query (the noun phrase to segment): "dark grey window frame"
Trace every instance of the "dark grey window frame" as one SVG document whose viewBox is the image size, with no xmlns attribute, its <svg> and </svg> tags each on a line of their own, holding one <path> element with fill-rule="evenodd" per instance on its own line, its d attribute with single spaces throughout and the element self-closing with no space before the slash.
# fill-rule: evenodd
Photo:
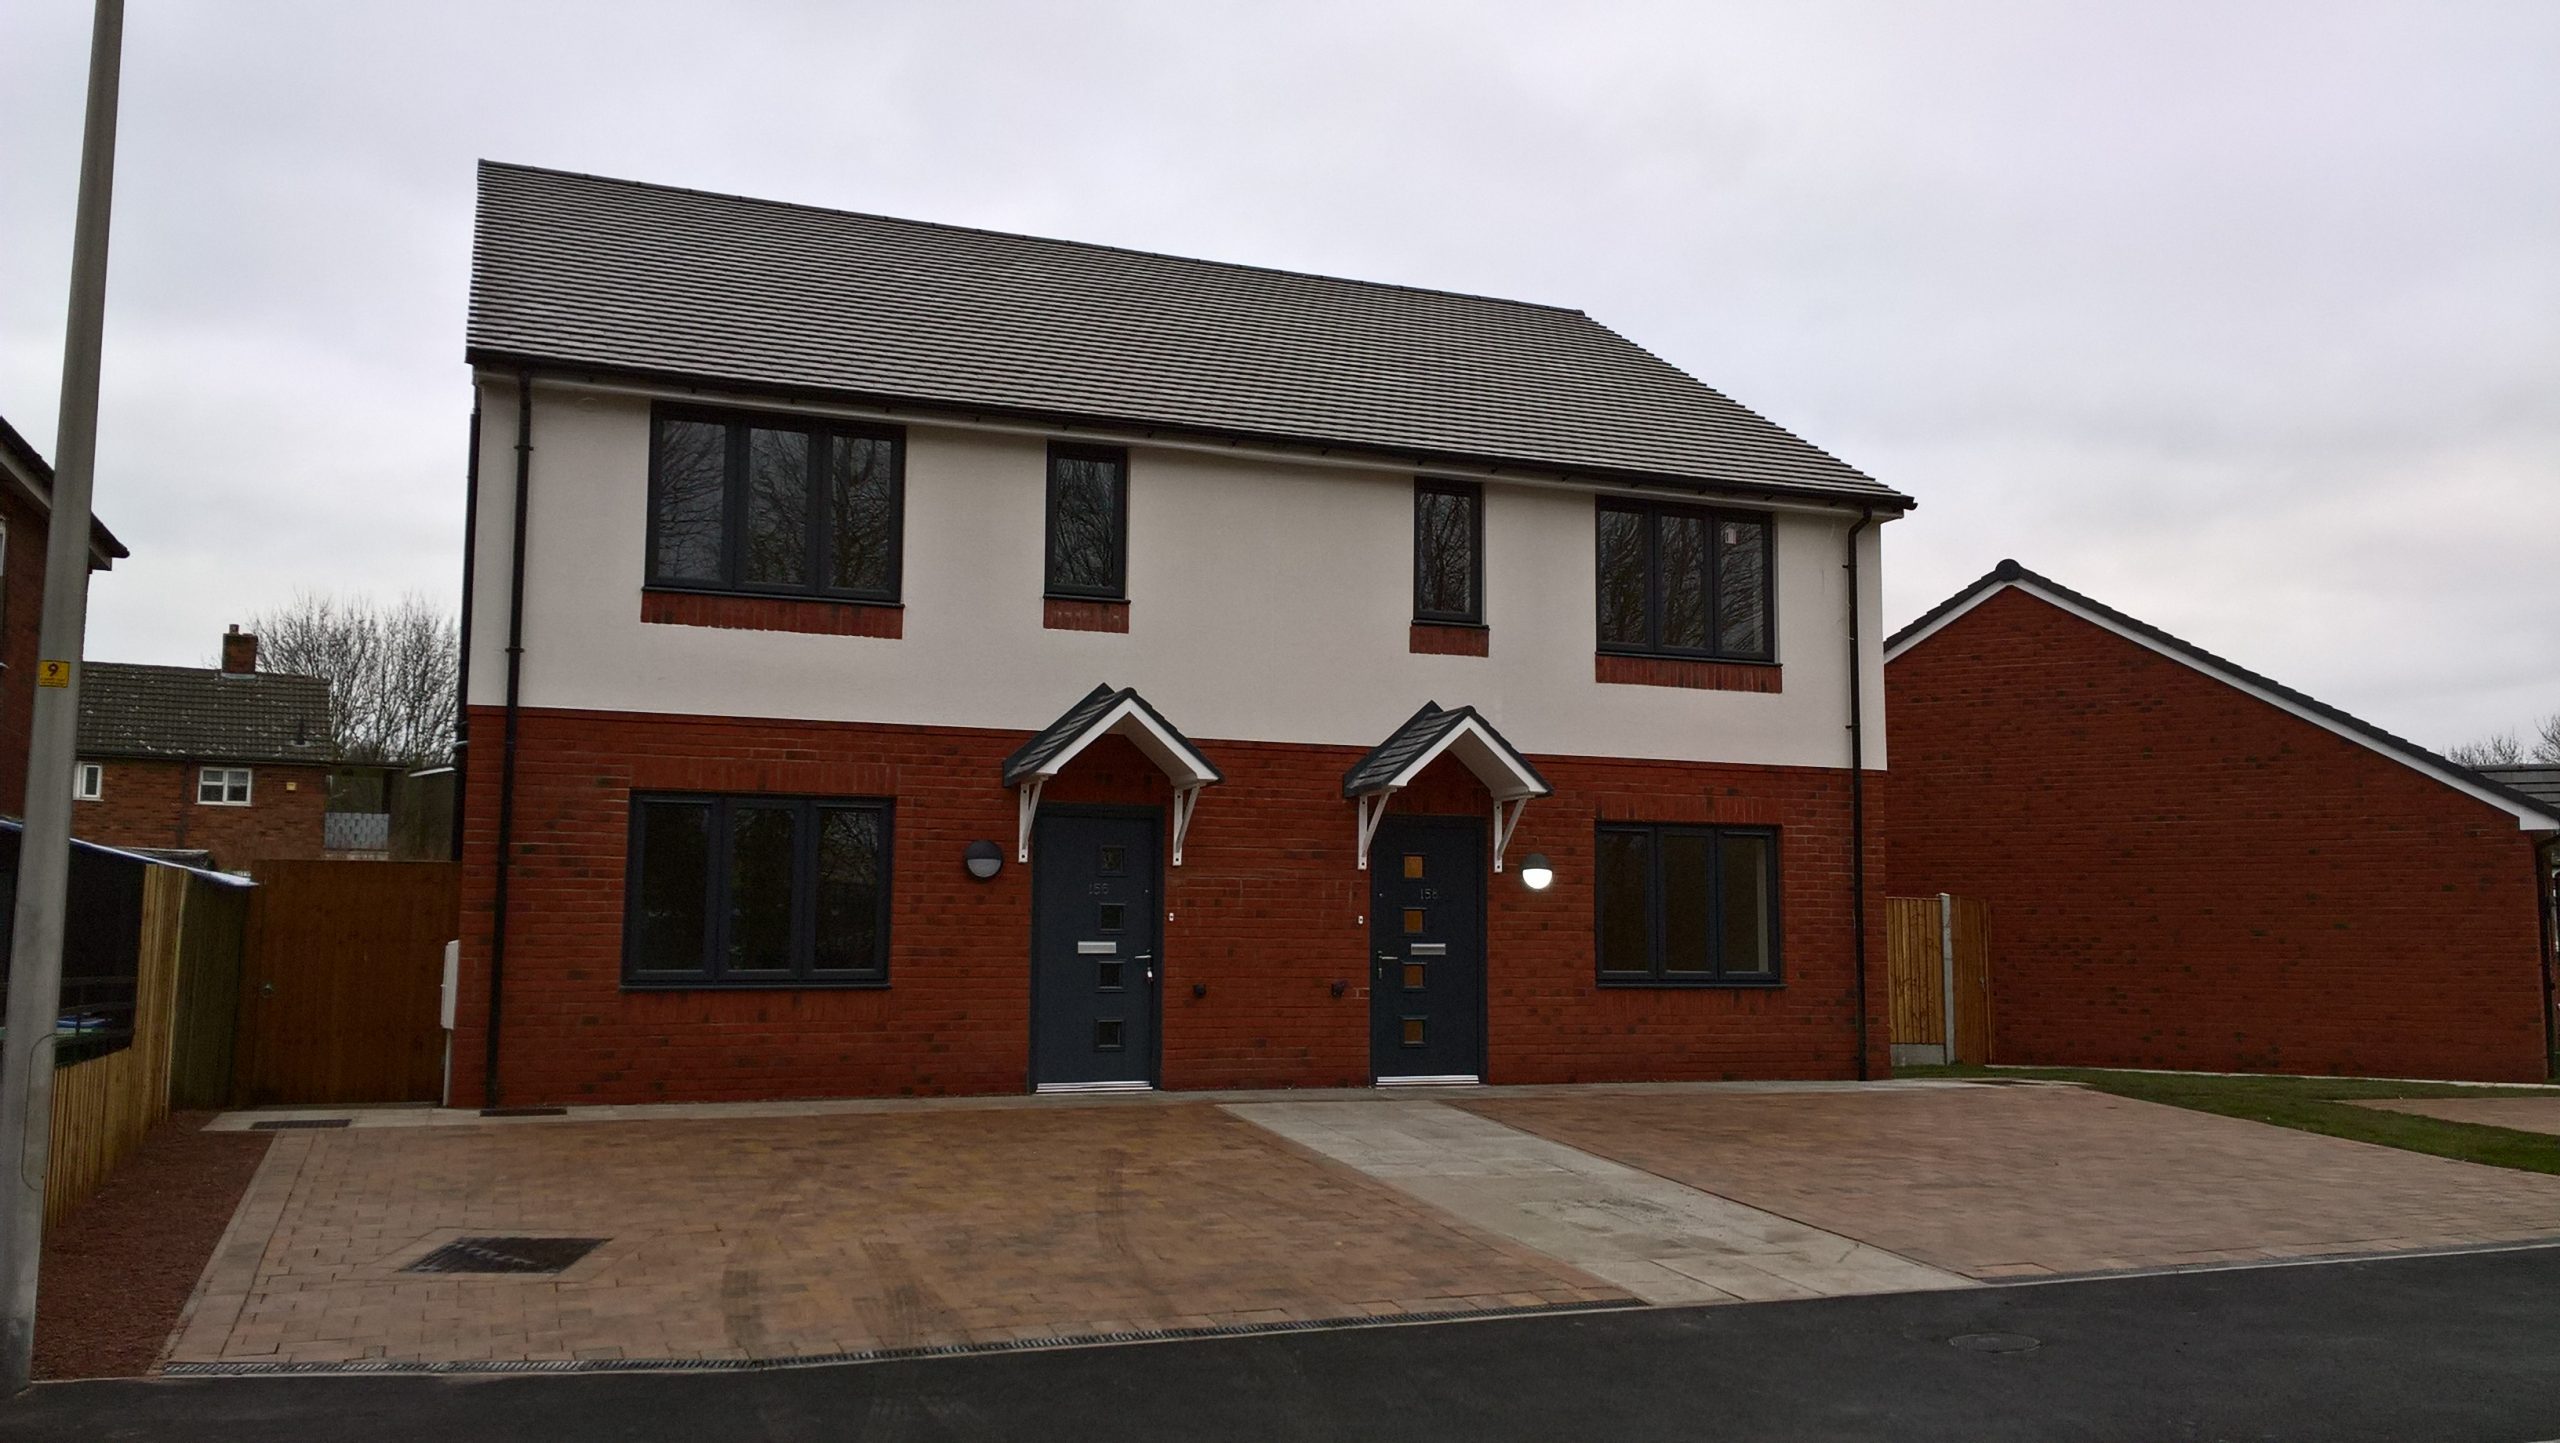
<svg viewBox="0 0 2560 1443">
<path fill-rule="evenodd" d="M 870 605 L 899 605 L 902 593 L 906 433 L 903 427 L 849 422 L 797 414 L 662 403 L 651 408 L 644 583 L 651 590 L 842 601 Z M 664 431 L 670 421 L 726 426 L 722 496 L 722 578 L 663 577 L 658 573 Z M 749 490 L 746 480 L 748 432 L 756 429 L 802 433 L 809 438 L 807 582 L 799 585 L 744 582 Z M 888 442 L 891 452 L 886 586 L 878 588 L 840 588 L 826 584 L 832 570 L 832 529 L 826 519 L 824 443 L 835 436 Z"/>
<path fill-rule="evenodd" d="M 1484 555 L 1485 499 L 1481 483 L 1423 476 L 1414 483 L 1413 620 L 1426 625 L 1484 626 Z M 1464 612 L 1432 611 L 1424 605 L 1424 578 L 1422 536 L 1424 497 L 1435 494 L 1465 497 L 1471 504 L 1469 598 L 1472 606 Z"/>
<path fill-rule="evenodd" d="M 894 899 L 895 803 L 890 798 L 658 791 L 634 791 L 630 797 L 624 904 L 621 984 L 624 990 L 878 989 L 889 986 Z M 730 891 L 730 818 L 738 808 L 788 808 L 800 815 L 793 861 L 792 896 L 792 965 L 786 974 L 763 970 L 735 977 L 726 974 Z M 705 917 L 700 966 L 692 969 L 643 968 L 637 954 L 646 841 L 645 806 L 650 803 L 701 805 L 709 810 Z M 875 968 L 822 970 L 814 967 L 817 846 L 816 814 L 823 809 L 871 810 L 879 814 L 881 843 Z"/>
<path fill-rule="evenodd" d="M 1598 499 L 1594 514 L 1595 643 L 1599 651 L 1606 654 L 1671 657 L 1755 665 L 1777 664 L 1778 621 L 1775 546 L 1776 527 L 1774 514 L 1688 504 L 1605 496 Z M 1661 645 L 1663 590 L 1658 541 L 1658 518 L 1668 515 L 1700 518 L 1707 524 L 1709 535 L 1706 587 L 1708 647 L 1695 648 Z M 1761 599 L 1766 647 L 1757 653 L 1728 652 L 1713 644 L 1722 634 L 1719 587 L 1720 549 L 1714 542 L 1714 526 L 1725 521 L 1754 524 L 1761 528 L 1763 589 Z M 1645 552 L 1645 643 L 1613 642 L 1597 636 L 1606 611 L 1600 604 L 1605 579 L 1600 539 L 1600 520 L 1611 511 L 1642 515 Z"/>
<path fill-rule="evenodd" d="M 1594 963 L 1597 984 L 1606 987 L 1700 988 L 1772 988 L 1784 986 L 1782 906 L 1781 898 L 1784 869 L 1781 830 L 1775 827 L 1605 822 L 1596 825 L 1593 859 L 1594 914 L 1593 919 Z M 1665 973 L 1665 921 L 1662 837 L 1682 835 L 1710 838 L 1710 892 L 1707 931 L 1715 955 L 1710 973 Z M 1606 969 L 1604 961 L 1598 838 L 1613 832 L 1647 835 L 1646 921 L 1650 967 L 1643 971 Z M 1769 954 L 1767 970 L 1726 972 L 1721 955 L 1724 911 L 1720 849 L 1724 837 L 1752 837 L 1766 842 Z"/>
<path fill-rule="evenodd" d="M 1127 447 L 1058 441 L 1049 442 L 1045 463 L 1043 548 L 1042 554 L 1044 596 L 1080 600 L 1125 601 L 1127 597 L 1128 523 L 1130 488 L 1129 456 Z M 1107 585 L 1091 587 L 1061 583 L 1050 571 L 1057 522 L 1058 462 L 1062 460 L 1103 461 L 1117 465 L 1120 480 L 1115 492 L 1113 578 Z"/>
</svg>

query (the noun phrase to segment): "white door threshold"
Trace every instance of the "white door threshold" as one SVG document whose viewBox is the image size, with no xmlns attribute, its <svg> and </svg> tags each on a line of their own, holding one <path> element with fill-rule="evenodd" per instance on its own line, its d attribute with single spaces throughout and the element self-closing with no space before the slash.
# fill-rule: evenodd
<svg viewBox="0 0 2560 1443">
<path fill-rule="evenodd" d="M 1425 1075 L 1411 1076 L 1378 1077 L 1373 1085 L 1379 1088 L 1404 1087 L 1453 1087 L 1482 1085 L 1478 1075 Z"/>
<path fill-rule="evenodd" d="M 1042 1083 L 1036 1085 L 1035 1092 L 1044 1095 L 1109 1094 L 1150 1092 L 1155 1090 L 1153 1083 L 1141 1080 L 1067 1083 Z"/>
</svg>

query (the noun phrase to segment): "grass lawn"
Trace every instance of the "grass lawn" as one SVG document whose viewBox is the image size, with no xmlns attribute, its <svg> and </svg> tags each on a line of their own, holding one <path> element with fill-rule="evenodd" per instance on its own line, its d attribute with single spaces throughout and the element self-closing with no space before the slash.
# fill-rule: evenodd
<svg viewBox="0 0 2560 1443">
<path fill-rule="evenodd" d="M 2507 1097 L 2521 1095 L 2560 1096 L 2560 1087 L 2496 1088 L 2349 1078 L 2137 1072 L 2095 1069 L 1948 1066 L 1895 1068 L 1895 1076 L 1983 1079 L 2024 1078 L 2075 1082 L 2112 1094 L 2483 1164 L 2560 1175 L 2560 1137 L 2350 1105 L 2360 1099 Z"/>
</svg>

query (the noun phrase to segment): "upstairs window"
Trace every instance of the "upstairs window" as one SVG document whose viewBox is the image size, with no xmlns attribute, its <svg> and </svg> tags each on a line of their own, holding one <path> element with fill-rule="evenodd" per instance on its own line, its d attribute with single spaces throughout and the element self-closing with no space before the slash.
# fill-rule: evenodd
<svg viewBox="0 0 2560 1443">
<path fill-rule="evenodd" d="M 802 420 L 662 409 L 654 417 L 647 576 L 651 585 L 805 595 L 884 603 L 899 598 L 904 436 L 899 431 Z"/>
<path fill-rule="evenodd" d="M 887 978 L 890 907 L 890 805 L 880 800 L 643 794 L 633 798 L 623 980 L 632 987 L 792 986 L 879 983 Z"/>
<path fill-rule="evenodd" d="M 1125 449 L 1052 443 L 1048 455 L 1045 590 L 1051 596 L 1108 600 L 1124 600 L 1127 522 L 1127 454 Z"/>
<path fill-rule="evenodd" d="M 96 801 L 102 799 L 103 787 L 103 767 L 101 763 L 81 762 L 76 766 L 74 800 Z"/>
<path fill-rule="evenodd" d="M 1471 625 L 1482 623 L 1483 549 L 1482 491 L 1475 483 L 1421 479 L 1415 489 L 1415 621 Z"/>
<path fill-rule="evenodd" d="M 251 804 L 252 771 L 246 768 L 205 767 L 199 770 L 198 803 L 205 805 L 246 806 Z"/>
<path fill-rule="evenodd" d="M 1602 651 L 1659 654 L 1739 661 L 1773 660 L 1772 523 L 1765 514 L 1723 512 L 1681 505 L 1608 499 L 1597 510 L 1597 584 L 1598 644 Z"/>
<path fill-rule="evenodd" d="M 1684 984 L 1771 983 L 1778 981 L 1777 836 L 1773 830 L 1659 825 L 1605 824 L 1598 828 L 1595 877 L 1598 972 L 1600 981 Z"/>
</svg>

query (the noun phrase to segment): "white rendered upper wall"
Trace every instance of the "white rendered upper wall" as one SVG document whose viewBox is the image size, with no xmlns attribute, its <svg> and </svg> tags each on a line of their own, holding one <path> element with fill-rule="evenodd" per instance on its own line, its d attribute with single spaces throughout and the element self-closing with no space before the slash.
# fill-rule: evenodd
<svg viewBox="0 0 2560 1443">
<path fill-rule="evenodd" d="M 1775 513 L 1776 640 L 1784 691 L 1770 694 L 1595 683 L 1594 499 L 1588 491 L 1484 482 L 1484 609 L 1489 657 L 1412 654 L 1413 474 L 1133 445 L 1128 466 L 1127 634 L 1050 630 L 1043 626 L 1045 443 L 1039 436 L 907 422 L 901 639 L 655 625 L 641 621 L 651 403 L 631 394 L 536 383 L 525 590 L 521 703 L 533 707 L 1037 730 L 1101 682 L 1136 688 L 1192 738 L 1374 746 L 1426 700 L 1476 707 L 1524 752 L 1838 768 L 1848 760 L 1847 513 Z M 470 704 L 503 705 L 517 405 L 511 378 L 484 377 Z M 1862 653 L 1868 766 L 1885 765 L 1878 527 L 1861 538 Z"/>
</svg>

